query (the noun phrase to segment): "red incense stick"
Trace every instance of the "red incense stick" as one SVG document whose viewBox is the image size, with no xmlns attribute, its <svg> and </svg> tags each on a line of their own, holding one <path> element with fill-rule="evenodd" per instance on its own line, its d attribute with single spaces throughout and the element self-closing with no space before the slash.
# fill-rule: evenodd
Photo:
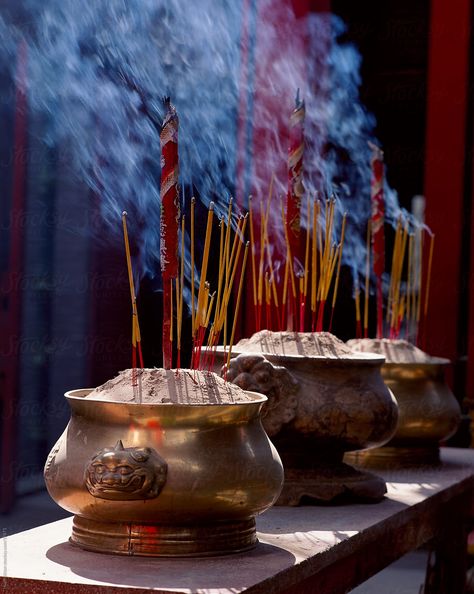
<svg viewBox="0 0 474 594">
<path fill-rule="evenodd" d="M 179 123 L 176 111 L 169 98 L 165 98 L 165 104 L 166 112 L 160 135 L 161 149 L 162 153 L 161 160 L 161 185 L 160 256 L 163 285 L 163 332 L 162 336 L 163 350 L 163 367 L 168 370 L 172 365 L 172 301 L 173 281 L 178 275 L 178 243 L 179 209 L 178 174 L 179 167 L 178 156 L 178 131 Z"/>
<path fill-rule="evenodd" d="M 301 204 L 302 197 L 304 192 L 303 179 L 304 130 L 305 108 L 304 101 L 300 99 L 298 88 L 295 103 L 295 107 L 290 117 L 288 161 L 288 188 L 286 206 L 286 228 L 292 256 L 292 261 L 290 264 L 295 272 L 295 261 L 300 259 Z M 295 304 L 293 299 L 290 310 L 292 319 L 288 320 L 290 325 L 294 325 L 294 308 Z"/>
<path fill-rule="evenodd" d="M 385 266 L 385 249 L 384 220 L 385 210 L 383 185 L 384 181 L 384 170 L 383 153 L 380 148 L 370 143 L 372 150 L 371 167 L 372 171 L 371 186 L 371 225 L 372 239 L 373 269 L 377 280 L 376 287 L 377 311 L 377 338 L 382 338 L 383 334 L 383 308 L 382 277 Z"/>
</svg>

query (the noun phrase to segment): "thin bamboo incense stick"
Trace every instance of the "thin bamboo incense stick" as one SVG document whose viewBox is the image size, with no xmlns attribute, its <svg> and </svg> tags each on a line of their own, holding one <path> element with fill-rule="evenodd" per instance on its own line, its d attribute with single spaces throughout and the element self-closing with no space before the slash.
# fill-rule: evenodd
<svg viewBox="0 0 474 594">
<path fill-rule="evenodd" d="M 414 311 L 412 308 L 412 301 L 414 290 L 414 279 L 413 252 L 413 235 L 411 234 L 409 239 L 408 250 L 407 276 L 406 291 L 406 338 L 408 338 L 410 334 L 411 319 Z"/>
<path fill-rule="evenodd" d="M 226 314 L 229 302 L 235 276 L 238 267 L 238 263 L 240 259 L 240 255 L 242 243 L 243 234 L 238 234 L 239 240 L 234 265 L 229 273 L 229 277 L 228 281 L 225 285 L 221 307 L 221 311 L 219 313 L 216 324 L 216 327 L 219 332 L 225 324 L 227 319 L 227 315 Z M 224 347 L 226 344 L 224 341 Z"/>
<path fill-rule="evenodd" d="M 180 271 L 179 282 L 177 282 L 177 288 L 179 287 L 179 291 L 177 290 L 177 301 L 178 305 L 177 316 L 177 368 L 181 368 L 181 341 L 182 331 L 183 309 L 184 272 L 184 247 L 185 225 L 185 217 L 183 214 L 181 221 L 181 243 L 180 266 Z"/>
<path fill-rule="evenodd" d="M 198 307 L 200 303 L 202 306 L 202 294 L 204 290 L 206 281 L 210 244 L 212 232 L 212 227 L 214 208 L 214 204 L 212 201 L 209 206 L 208 213 L 206 230 L 205 241 L 202 260 L 198 294 Z"/>
<path fill-rule="evenodd" d="M 253 303 L 256 311 L 257 305 L 257 281 L 256 274 L 255 251 L 254 226 L 253 215 L 253 205 L 252 196 L 249 196 L 248 205 L 249 203 L 249 219 L 250 241 L 251 264 L 252 270 L 252 279 L 253 299 Z"/>
<path fill-rule="evenodd" d="M 409 232 L 408 224 L 407 223 L 403 236 L 401 249 L 398 266 L 397 281 L 396 291 L 397 309 L 397 315 L 395 321 L 395 325 L 394 330 L 397 331 L 398 325 L 398 313 L 400 310 L 401 288 L 401 281 L 404 263 L 405 261 L 405 256 L 407 253 L 407 246 L 411 235 Z"/>
<path fill-rule="evenodd" d="M 227 217 L 227 221 L 226 234 L 224 243 L 225 261 L 225 277 L 224 286 L 227 286 L 228 281 L 230 273 L 230 245 L 232 226 L 232 213 L 233 201 L 230 197 L 228 208 Z M 224 346 L 226 345 L 227 329 L 227 320 L 225 317 L 224 322 Z"/>
<path fill-rule="evenodd" d="M 347 213 L 344 213 L 342 222 L 340 244 L 339 250 L 335 283 L 332 302 L 331 307 L 331 314 L 329 328 L 329 332 L 331 332 L 332 328 L 333 317 L 334 313 L 338 290 L 339 281 L 342 261 L 342 253 L 344 244 L 345 236 L 345 232 Z"/>
<path fill-rule="evenodd" d="M 243 262 L 241 271 L 241 275 L 239 285 L 235 310 L 230 340 L 229 345 L 229 349 L 227 357 L 227 369 L 229 366 L 233 344 L 235 336 L 235 333 L 240 305 L 245 273 L 248 252 L 249 244 L 247 241 L 245 248 L 243 258 Z"/>
<path fill-rule="evenodd" d="M 217 294 L 216 309 L 218 311 L 220 307 L 222 286 L 222 282 L 224 277 L 225 253 L 224 252 L 224 220 L 221 218 L 219 222 L 220 233 L 219 252 L 218 282 Z"/>
<path fill-rule="evenodd" d="M 319 203 L 315 200 L 313 204 L 313 221 L 312 232 L 313 230 L 312 239 L 312 263 L 311 286 L 311 312 L 312 324 L 311 328 L 313 333 L 315 330 L 315 325 L 316 321 L 315 317 L 316 313 L 317 285 L 317 229 L 318 225 Z"/>
<path fill-rule="evenodd" d="M 195 332 L 195 254 L 194 250 L 195 244 L 195 198 L 192 196 L 191 203 L 190 215 L 191 221 L 191 235 L 190 240 L 191 262 L 191 306 L 192 328 L 192 335 L 194 338 Z"/>
<path fill-rule="evenodd" d="M 425 292 L 424 311 L 424 318 L 426 318 L 428 312 L 429 298 L 430 287 L 431 279 L 431 275 L 433 256 L 434 251 L 435 235 L 431 233 L 430 244 L 429 258 L 428 260 L 427 275 Z"/>
<path fill-rule="evenodd" d="M 420 255 L 418 265 L 418 270 L 417 272 L 419 280 L 419 288 L 418 293 L 416 297 L 415 330 L 415 344 L 418 344 L 418 336 L 419 326 L 421 315 L 421 285 L 423 274 L 423 260 L 422 256 L 423 248 L 423 234 L 420 234 L 420 240 L 419 253 Z"/>
<path fill-rule="evenodd" d="M 141 335 L 139 325 L 135 291 L 131 258 L 127 224 L 126 220 L 127 212 L 123 211 L 122 216 L 122 220 L 126 257 L 130 291 L 132 307 L 132 354 L 135 361 L 136 361 L 136 351 L 138 350 L 140 365 L 143 369 L 143 360 L 141 348 Z"/>
<path fill-rule="evenodd" d="M 271 300 L 271 289 L 270 285 L 269 276 L 267 272 L 265 275 L 265 294 L 266 316 L 266 327 L 268 330 L 271 326 L 271 318 L 270 314 Z"/>
<path fill-rule="evenodd" d="M 394 252 L 393 283 L 391 297 L 390 326 L 390 333 L 393 338 L 398 313 L 401 272 L 403 268 L 404 255 L 407 233 L 407 225 L 403 226 L 401 225 L 399 229 L 398 239 L 398 243 Z"/>
<path fill-rule="evenodd" d="M 401 237 L 402 223 L 402 219 L 400 215 L 397 221 L 397 225 L 395 235 L 394 245 L 392 254 L 392 258 L 389 289 L 386 316 L 386 322 L 389 323 L 391 318 L 391 311 L 393 295 L 394 288 L 395 272 L 397 259 L 400 247 Z"/>
<path fill-rule="evenodd" d="M 261 320 L 262 312 L 263 294 L 264 276 L 265 238 L 265 215 L 263 203 L 260 203 L 260 247 L 258 273 L 257 296 L 257 308 L 258 330 L 261 330 Z"/>
<path fill-rule="evenodd" d="M 358 284 L 357 285 L 355 289 L 355 299 L 356 321 L 356 337 L 361 339 L 362 335 L 361 323 L 360 300 L 360 292 Z"/>
<path fill-rule="evenodd" d="M 304 291 L 304 272 L 303 275 L 298 277 L 299 301 L 299 331 L 304 333 L 304 317 L 305 311 L 304 304 L 305 306 Z"/>
<path fill-rule="evenodd" d="M 173 334 L 173 330 L 174 324 L 173 325 L 174 311 L 173 286 L 173 279 L 169 279 L 169 283 L 170 309 L 170 316 L 171 322 L 169 332 L 169 339 L 170 343 L 173 343 L 174 338 Z M 172 365 L 172 360 L 170 360 L 170 368 Z"/>
<path fill-rule="evenodd" d="M 282 203 L 282 218 L 284 225 L 284 231 L 285 239 L 287 250 L 287 255 L 289 262 L 289 274 L 291 282 L 292 292 L 293 298 L 296 298 L 296 288 L 295 277 L 293 268 L 292 263 L 292 253 L 286 226 L 285 223 L 285 218 L 284 209 Z"/>
<path fill-rule="evenodd" d="M 368 338 L 368 330 L 369 308 L 369 304 L 370 264 L 370 260 L 371 232 L 371 219 L 369 219 L 367 225 L 366 252 L 365 284 L 364 305 L 364 338 Z"/>
<path fill-rule="evenodd" d="M 310 241 L 310 221 L 311 211 L 310 200 L 308 196 L 307 203 L 307 224 L 306 237 L 305 250 L 304 273 L 304 288 L 303 292 L 305 299 L 307 295 L 308 284 L 309 278 L 309 263 Z"/>
<path fill-rule="evenodd" d="M 278 296 L 276 288 L 275 278 L 270 248 L 270 244 L 268 234 L 268 219 L 269 215 L 270 195 L 267 205 L 267 209 L 264 222 L 263 220 L 264 228 L 264 233 L 263 238 L 265 247 L 265 251 L 267 258 L 267 264 L 270 274 L 270 279 L 269 279 L 272 290 L 273 300 L 278 314 L 279 307 L 279 303 Z"/>
</svg>

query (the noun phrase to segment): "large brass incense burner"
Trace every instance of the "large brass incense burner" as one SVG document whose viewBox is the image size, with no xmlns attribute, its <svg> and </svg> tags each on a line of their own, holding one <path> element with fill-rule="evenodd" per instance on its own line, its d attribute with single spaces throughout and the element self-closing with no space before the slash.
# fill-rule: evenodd
<svg viewBox="0 0 474 594">
<path fill-rule="evenodd" d="M 385 359 L 378 355 L 361 354 L 354 358 L 333 358 L 310 356 L 236 353 L 227 370 L 227 379 L 246 389 L 256 390 L 268 396 L 268 402 L 263 411 L 262 422 L 282 458 L 285 470 L 285 481 L 282 493 L 277 503 L 284 505 L 297 505 L 303 501 L 314 502 L 328 502 L 341 499 L 365 501 L 379 501 L 387 491 L 384 481 L 375 475 L 358 471 L 343 462 L 344 452 L 379 446 L 389 440 L 395 431 L 398 415 L 396 401 L 382 380 L 380 369 Z M 223 351 L 218 349 L 215 364 L 222 364 L 224 360 Z"/>
<path fill-rule="evenodd" d="M 399 422 L 395 435 L 385 446 L 365 451 L 351 453 L 346 459 L 365 467 L 382 468 L 391 468 L 439 463 L 439 443 L 453 435 L 459 425 L 461 417 L 460 406 L 444 380 L 445 369 L 450 364 L 448 359 L 433 358 L 431 363 L 385 363 L 382 369 L 382 375 L 387 386 L 393 391 L 399 405 Z"/>
<path fill-rule="evenodd" d="M 45 480 L 50 495 L 62 507 L 75 514 L 71 542 L 89 550 L 130 555 L 161 556 L 179 556 L 210 555 L 247 550 L 256 544 L 255 516 L 271 506 L 279 495 L 283 480 L 283 470 L 279 456 L 262 427 L 259 410 L 267 399 L 260 394 L 250 394 L 252 400 L 243 403 L 198 405 L 143 404 L 110 402 L 84 398 L 91 390 L 75 390 L 65 394 L 72 412 L 69 424 L 50 454 L 45 467 Z"/>
</svg>

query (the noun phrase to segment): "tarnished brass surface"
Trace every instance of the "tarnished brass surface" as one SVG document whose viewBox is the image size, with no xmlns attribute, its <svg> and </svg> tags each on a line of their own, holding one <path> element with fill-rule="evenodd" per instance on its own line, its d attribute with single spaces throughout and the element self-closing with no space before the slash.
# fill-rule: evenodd
<svg viewBox="0 0 474 594">
<path fill-rule="evenodd" d="M 350 467 L 342 464 L 344 452 L 383 445 L 395 432 L 398 415 L 397 403 L 382 379 L 380 370 L 384 360 L 383 356 L 363 354 L 360 358 L 334 358 L 248 354 L 235 352 L 235 358 L 230 361 L 227 377 L 245 389 L 259 391 L 267 395 L 268 401 L 262 414 L 264 427 L 269 433 L 282 458 L 285 469 L 285 483 L 279 503 L 296 504 L 304 496 L 325 502 L 340 497 L 368 500 L 379 500 L 385 491 L 384 481 L 373 475 L 362 476 L 352 468 L 354 481 L 350 479 Z M 224 362 L 222 350 L 218 349 L 215 365 L 220 366 Z M 290 473 L 298 479 L 289 480 Z"/>
<path fill-rule="evenodd" d="M 65 394 L 72 411 L 70 423 L 48 457 L 45 468 L 45 480 L 49 493 L 58 504 L 77 516 L 72 540 L 84 548 L 128 554 L 165 555 L 206 555 L 245 549 L 255 543 L 254 516 L 271 506 L 279 495 L 283 480 L 283 469 L 278 453 L 263 430 L 260 419 L 260 409 L 266 398 L 259 394 L 253 394 L 253 402 L 224 405 L 185 405 L 114 403 L 83 398 L 91 390 L 75 390 Z M 112 457 L 108 471 L 113 497 L 104 498 L 104 487 L 94 494 L 86 486 L 93 460 L 104 461 L 120 440 L 121 445 Z M 132 489 L 121 488 L 120 466 L 130 466 L 123 471 L 136 473 L 138 490 L 143 489 L 140 499 L 130 498 Z M 97 470 L 93 470 L 94 487 L 97 488 Z"/>
<path fill-rule="evenodd" d="M 458 428 L 461 418 L 461 411 L 458 402 L 445 382 L 444 371 L 450 361 L 437 359 L 437 363 L 391 363 L 383 365 L 382 376 L 386 384 L 393 392 L 399 405 L 399 423 L 394 436 L 384 447 L 356 453 L 345 458 L 362 466 L 380 468 L 407 466 L 415 466 L 425 464 L 436 464 L 439 460 L 439 442 L 448 439 Z"/>
<path fill-rule="evenodd" d="M 257 542 L 255 521 L 254 517 L 239 521 L 213 523 L 209 521 L 202 525 L 196 524 L 185 526 L 171 526 L 160 524 L 117 523 L 106 523 L 75 516 L 70 542 L 88 550 L 126 555 L 172 557 L 205 556 L 240 552 L 253 548 Z"/>
</svg>

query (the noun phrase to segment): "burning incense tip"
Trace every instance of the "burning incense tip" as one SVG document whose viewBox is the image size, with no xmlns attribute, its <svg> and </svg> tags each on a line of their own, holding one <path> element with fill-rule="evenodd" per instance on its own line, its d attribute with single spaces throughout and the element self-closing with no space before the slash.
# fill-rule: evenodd
<svg viewBox="0 0 474 594">
<path fill-rule="evenodd" d="M 214 203 L 212 200 L 209 205 L 209 206 L 208 210 L 213 211 L 214 209 Z"/>
<path fill-rule="evenodd" d="M 128 216 L 127 210 L 126 212 L 125 210 L 123 211 L 121 216 L 124 217 Z"/>
<path fill-rule="evenodd" d="M 375 144 L 370 141 L 368 141 L 368 144 L 371 150 L 375 153 L 377 158 L 383 159 L 384 153 L 384 152 L 379 146 Z"/>
</svg>

